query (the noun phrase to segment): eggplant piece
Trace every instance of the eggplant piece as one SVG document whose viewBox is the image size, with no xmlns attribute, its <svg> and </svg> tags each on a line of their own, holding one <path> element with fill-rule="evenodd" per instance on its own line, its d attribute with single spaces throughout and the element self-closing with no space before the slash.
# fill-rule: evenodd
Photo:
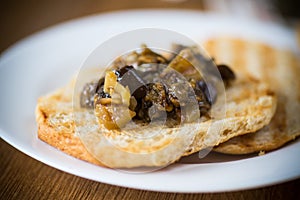
<svg viewBox="0 0 300 200">
<path fill-rule="evenodd" d="M 168 60 L 163 56 L 153 51 L 145 45 L 143 45 L 141 46 L 142 50 L 143 51 L 139 52 L 134 51 L 126 55 L 120 57 L 113 62 L 111 68 L 114 69 L 119 69 L 123 67 L 124 66 L 131 66 L 129 65 L 136 67 L 140 66 L 144 64 L 167 64 L 168 62 Z"/>
<path fill-rule="evenodd" d="M 211 106 L 216 100 L 217 96 L 217 92 L 214 86 L 212 86 L 214 85 L 208 82 L 203 81 L 205 80 L 199 80 L 201 81 L 197 81 L 197 87 L 199 87 L 199 88 L 204 94 L 206 99 Z"/>
<path fill-rule="evenodd" d="M 87 108 L 92 109 L 94 106 L 94 98 L 98 84 L 97 82 L 92 82 L 84 85 L 83 89 L 80 95 L 80 106 L 84 108 Z"/>
<path fill-rule="evenodd" d="M 143 51 L 138 55 L 137 60 L 137 64 L 138 66 L 142 64 L 148 63 L 165 64 L 168 62 L 166 58 L 165 58 L 161 55 L 157 53 L 156 53 L 150 49 L 145 45 L 142 45 Z"/>
<path fill-rule="evenodd" d="M 131 94 L 137 99 L 143 98 L 146 94 L 147 90 L 147 86 L 145 82 L 142 77 L 138 74 L 137 70 L 132 67 L 134 66 L 126 66 L 115 72 L 119 77 L 118 78 L 118 82 L 124 86 L 128 86 L 129 90 L 134 93 Z"/>
<path fill-rule="evenodd" d="M 234 73 L 228 66 L 224 64 L 219 64 L 221 65 L 217 65 L 217 67 L 220 73 L 222 78 L 225 83 L 225 85 L 229 83 L 228 82 L 235 79 L 236 78 Z"/>
</svg>

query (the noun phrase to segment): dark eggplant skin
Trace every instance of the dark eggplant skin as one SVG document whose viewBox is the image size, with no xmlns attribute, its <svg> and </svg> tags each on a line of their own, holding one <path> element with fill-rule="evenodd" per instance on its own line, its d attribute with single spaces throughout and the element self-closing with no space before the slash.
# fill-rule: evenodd
<svg viewBox="0 0 300 200">
<path fill-rule="evenodd" d="M 222 77 L 224 84 L 225 82 L 225 85 L 230 81 L 235 79 L 236 78 L 234 73 L 230 68 L 230 67 L 224 64 L 221 64 L 217 65 L 217 66 L 219 73 L 220 71 L 221 79 Z"/>
<path fill-rule="evenodd" d="M 145 82 L 141 76 L 139 74 L 136 69 L 133 68 L 133 66 L 126 66 L 117 71 L 116 69 L 115 73 L 118 77 L 118 82 L 124 86 L 128 86 L 129 90 L 133 92 L 131 95 L 135 97 L 137 99 L 143 98 L 146 94 L 147 90 L 147 86 Z"/>
</svg>

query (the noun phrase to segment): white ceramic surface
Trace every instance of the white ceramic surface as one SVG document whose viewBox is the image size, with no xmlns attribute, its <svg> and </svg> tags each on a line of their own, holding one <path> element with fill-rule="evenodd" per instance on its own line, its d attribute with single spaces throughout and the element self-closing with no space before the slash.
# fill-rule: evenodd
<svg viewBox="0 0 300 200">
<path fill-rule="evenodd" d="M 0 58 L 0 130 L 1 138 L 24 153 L 46 164 L 66 172 L 89 179 L 97 181 L 125 187 L 158 191 L 179 192 L 210 192 L 229 191 L 259 187 L 273 184 L 297 178 L 300 176 L 300 139 L 280 149 L 261 156 L 234 157 L 215 155 L 209 156 L 197 164 L 190 164 L 186 162 L 177 163 L 155 172 L 141 174 L 127 173 L 99 167 L 71 157 L 38 140 L 36 135 L 37 129 L 34 118 L 34 112 L 36 101 L 38 97 L 67 83 L 84 61 L 91 51 L 104 41 L 119 33 L 139 28 L 152 27 L 170 29 L 186 35 L 200 42 L 209 37 L 221 35 L 231 35 L 263 41 L 277 47 L 297 50 L 293 32 L 275 24 L 265 24 L 255 21 L 222 17 L 211 14 L 202 14 L 198 12 L 173 10 L 140 10 L 138 11 L 118 12 L 92 16 L 86 18 L 75 20 L 52 27 L 28 37 L 14 45 L 2 54 Z"/>
</svg>

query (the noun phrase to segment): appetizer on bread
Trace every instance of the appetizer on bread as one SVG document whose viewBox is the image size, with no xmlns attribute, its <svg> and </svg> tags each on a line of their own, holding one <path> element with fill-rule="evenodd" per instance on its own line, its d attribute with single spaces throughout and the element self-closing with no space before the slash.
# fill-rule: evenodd
<svg viewBox="0 0 300 200">
<path fill-rule="evenodd" d="M 144 46 L 140 52 L 133 52 L 116 60 L 103 75 L 96 80 L 92 80 L 81 86 L 79 92 L 73 88 L 78 87 L 75 79 L 67 86 L 45 96 L 39 98 L 36 110 L 36 118 L 38 125 L 38 138 L 72 156 L 98 165 L 116 168 L 128 168 L 144 166 L 153 167 L 165 166 L 175 162 L 180 158 L 209 147 L 213 147 L 234 137 L 257 131 L 269 123 L 275 112 L 276 106 L 276 97 L 268 85 L 259 80 L 247 75 L 241 76 L 224 64 L 216 65 L 214 61 L 205 56 L 195 47 L 188 47 L 177 45 L 175 55 L 163 55 Z M 218 83 L 222 83 L 225 92 L 219 92 Z M 220 117 L 215 117 L 212 112 L 225 113 Z M 74 98 L 80 103 L 74 107 Z M 221 99 L 226 99 L 223 103 L 217 101 Z M 214 68 L 218 73 L 212 73 Z"/>
</svg>

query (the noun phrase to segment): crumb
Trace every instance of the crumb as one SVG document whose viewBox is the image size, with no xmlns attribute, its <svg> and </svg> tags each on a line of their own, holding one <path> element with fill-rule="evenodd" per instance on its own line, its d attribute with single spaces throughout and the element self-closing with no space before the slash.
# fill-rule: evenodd
<svg viewBox="0 0 300 200">
<path fill-rule="evenodd" d="M 261 150 L 258 154 L 260 156 L 265 155 L 265 151 Z"/>
</svg>

